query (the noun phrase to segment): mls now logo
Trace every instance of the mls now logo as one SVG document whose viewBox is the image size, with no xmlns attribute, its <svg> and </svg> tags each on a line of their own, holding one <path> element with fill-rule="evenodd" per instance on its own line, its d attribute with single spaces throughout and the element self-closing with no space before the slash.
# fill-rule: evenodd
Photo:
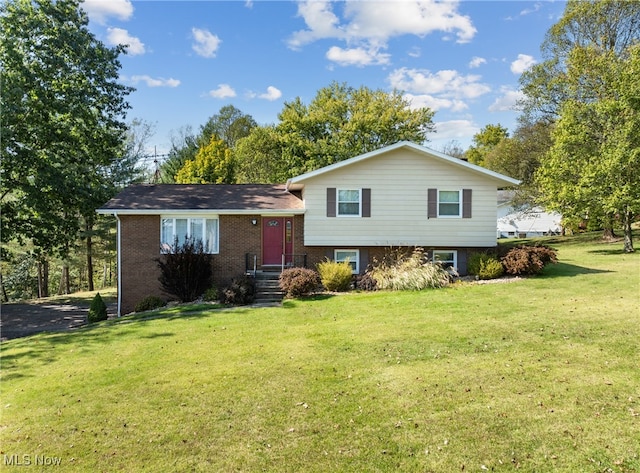
<svg viewBox="0 0 640 473">
<path fill-rule="evenodd" d="M 4 454 L 3 457 L 3 465 L 8 466 L 29 466 L 33 465 L 42 466 L 59 466 L 61 463 L 61 458 L 35 454 L 36 455 L 26 454 L 21 455 L 15 454 L 10 455 Z"/>
</svg>

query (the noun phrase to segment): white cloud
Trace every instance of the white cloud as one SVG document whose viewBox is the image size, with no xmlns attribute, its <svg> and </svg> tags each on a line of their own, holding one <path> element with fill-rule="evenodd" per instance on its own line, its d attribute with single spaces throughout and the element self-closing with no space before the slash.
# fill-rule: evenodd
<svg viewBox="0 0 640 473">
<path fill-rule="evenodd" d="M 525 9 L 520 12 L 520 16 L 526 16 L 530 14 L 534 13 L 540 10 L 541 8 L 541 4 L 539 3 L 535 3 L 537 4 L 534 4 L 533 8 L 527 9 Z"/>
<path fill-rule="evenodd" d="M 195 41 L 191 48 L 199 55 L 208 58 L 214 58 L 218 49 L 221 42 L 222 42 L 218 36 L 205 29 L 194 28 L 192 30 L 192 36 Z"/>
<path fill-rule="evenodd" d="M 330 38 L 344 38 L 344 32 L 338 27 L 339 19 L 332 11 L 331 2 L 327 1 L 315 1 L 311 0 L 298 3 L 298 16 L 302 17 L 307 25 L 308 29 L 294 32 L 288 42 L 289 47 L 293 49 L 298 49 L 307 44 L 319 39 Z"/>
<path fill-rule="evenodd" d="M 516 107 L 519 100 L 521 100 L 525 98 L 524 94 L 518 90 L 514 90 L 506 88 L 502 88 L 502 95 L 495 100 L 489 107 L 488 110 L 491 112 L 512 112 L 517 109 Z"/>
<path fill-rule="evenodd" d="M 435 137 L 438 141 L 445 140 L 450 140 L 454 139 L 459 140 L 470 139 L 474 135 L 480 131 L 480 127 L 469 120 L 451 120 L 449 121 L 436 122 L 435 127 L 436 133 Z"/>
<path fill-rule="evenodd" d="M 342 66 L 348 66 L 353 65 L 361 67 L 371 65 L 380 65 L 389 64 L 390 60 L 390 55 L 385 53 L 380 53 L 378 49 L 376 48 L 365 49 L 361 47 L 347 49 L 343 49 L 337 46 L 332 46 L 326 54 L 326 58 Z"/>
<path fill-rule="evenodd" d="M 485 58 L 474 56 L 476 57 L 473 57 L 469 64 L 469 68 L 477 68 L 481 66 L 482 64 L 486 64 L 487 60 Z"/>
<path fill-rule="evenodd" d="M 379 49 L 385 49 L 390 38 L 406 35 L 415 35 L 420 37 L 437 32 L 443 32 L 448 36 L 455 35 L 457 42 L 462 43 L 469 42 L 477 31 L 468 16 L 458 14 L 458 1 L 441 2 L 434 0 L 400 1 L 356 1 L 340 3 L 343 8 L 343 20 L 333 10 L 334 3 L 323 0 L 306 0 L 298 3 L 298 15 L 305 21 L 307 28 L 293 33 L 288 40 L 288 47 L 298 50 L 305 45 L 321 39 L 333 39 L 344 41 L 347 45 L 346 49 L 335 46 L 328 51 L 327 58 L 342 65 L 372 65 L 389 64 L 390 55 L 378 53 Z"/>
<path fill-rule="evenodd" d="M 174 88 L 179 86 L 181 82 L 179 80 L 171 78 L 167 79 L 163 78 L 153 78 L 148 75 L 135 75 L 130 78 L 129 81 L 134 84 L 140 83 L 141 82 L 145 83 L 149 87 L 169 87 Z"/>
<path fill-rule="evenodd" d="M 463 16 L 457 12 L 458 1 L 442 2 L 432 0 L 419 0 L 415 1 L 403 1 L 397 2 L 387 1 L 367 2 L 363 1 L 347 2 L 345 6 L 345 17 L 350 20 L 345 29 L 350 38 L 372 38 L 385 41 L 389 38 L 409 34 L 417 35 L 421 37 L 436 32 L 454 33 L 459 43 L 465 43 L 471 40 L 477 31 L 468 16 Z"/>
<path fill-rule="evenodd" d="M 96 21 L 101 24 L 105 24 L 105 23 L 109 17 L 114 17 L 120 20 L 129 20 L 133 14 L 133 6 L 130 0 L 85 0 L 81 5 L 82 9 L 87 13 L 90 19 Z"/>
<path fill-rule="evenodd" d="M 417 95 L 411 94 L 404 94 L 404 98 L 409 100 L 411 109 L 427 107 L 434 111 L 448 109 L 454 112 L 459 112 L 468 108 L 467 104 L 464 101 L 456 99 L 439 98 L 426 94 Z"/>
<path fill-rule="evenodd" d="M 236 96 L 236 92 L 230 85 L 226 84 L 219 84 L 218 88 L 212 90 L 207 94 L 211 97 L 221 99 L 227 98 L 231 98 Z"/>
<path fill-rule="evenodd" d="M 462 75 L 454 70 L 443 70 L 433 73 L 425 69 L 416 69 L 402 68 L 394 71 L 389 75 L 388 80 L 394 88 L 408 92 L 423 94 L 438 94 L 443 97 L 464 99 L 475 98 L 487 93 L 491 90 L 489 86 L 480 82 L 481 76 L 477 75 Z"/>
<path fill-rule="evenodd" d="M 415 58 L 417 58 L 421 56 L 421 49 L 417 47 L 413 47 L 408 53 L 409 56 Z"/>
<path fill-rule="evenodd" d="M 515 74 L 521 74 L 535 64 L 536 64 L 536 60 L 532 56 L 524 54 L 519 54 L 517 59 L 511 63 L 510 70 Z"/>
<path fill-rule="evenodd" d="M 145 45 L 136 37 L 130 35 L 127 30 L 119 28 L 107 28 L 107 40 L 110 45 L 125 45 L 129 54 L 134 55 L 140 55 L 145 53 Z"/>
<path fill-rule="evenodd" d="M 267 88 L 267 92 L 259 95 L 258 97 L 269 101 L 274 101 L 278 99 L 282 96 L 282 92 L 280 90 L 273 86 L 268 86 Z"/>
</svg>

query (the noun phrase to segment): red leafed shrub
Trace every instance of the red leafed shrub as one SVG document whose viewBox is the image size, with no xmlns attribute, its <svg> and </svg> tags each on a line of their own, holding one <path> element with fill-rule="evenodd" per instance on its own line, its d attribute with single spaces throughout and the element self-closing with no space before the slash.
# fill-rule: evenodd
<svg viewBox="0 0 640 473">
<path fill-rule="evenodd" d="M 522 245 L 511 249 L 501 260 L 506 273 L 513 275 L 534 275 L 540 273 L 547 264 L 557 263 L 557 256 L 555 250 L 544 245 L 530 246 Z"/>
<path fill-rule="evenodd" d="M 316 271 L 306 268 L 295 267 L 283 270 L 279 278 L 279 287 L 286 293 L 287 297 L 298 297 L 306 295 L 316 290 L 320 283 L 319 275 Z"/>
</svg>

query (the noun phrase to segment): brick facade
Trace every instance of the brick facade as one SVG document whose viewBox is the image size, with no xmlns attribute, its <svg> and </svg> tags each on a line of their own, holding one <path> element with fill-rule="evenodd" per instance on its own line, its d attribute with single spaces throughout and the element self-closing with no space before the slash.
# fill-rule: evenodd
<svg viewBox="0 0 640 473">
<path fill-rule="evenodd" d="M 132 312 L 136 304 L 146 297 L 152 295 L 167 297 L 162 292 L 158 279 L 160 274 L 156 261 L 160 256 L 160 215 L 131 215 L 120 216 L 121 244 L 121 315 Z M 261 257 L 262 249 L 262 217 L 257 215 L 219 215 L 219 253 L 213 256 L 213 264 L 214 284 L 219 287 L 227 286 L 231 279 L 241 275 L 253 266 L 253 255 L 257 255 L 258 270 L 262 265 Z M 296 264 L 301 266 L 304 260 L 308 268 L 315 268 L 318 263 L 334 257 L 334 247 L 304 247 L 304 215 L 295 215 L 293 219 L 293 252 L 296 256 Z M 360 273 L 364 272 L 369 264 L 382 259 L 390 248 L 380 247 L 359 247 L 339 246 L 340 249 L 358 249 L 360 253 Z M 458 265 L 461 274 L 466 274 L 467 249 L 458 249 Z M 247 269 L 247 254 L 251 256 Z"/>
<path fill-rule="evenodd" d="M 131 215 L 120 216 L 121 246 L 121 315 L 133 312 L 136 304 L 146 297 L 153 295 L 167 298 L 162 292 L 158 279 L 160 274 L 156 261 L 160 256 L 160 215 Z M 213 256 L 213 270 L 214 284 L 219 287 L 223 287 L 229 283 L 232 278 L 242 275 L 246 269 L 246 255 L 257 255 L 258 268 L 263 264 L 260 258 L 262 247 L 261 215 L 220 215 L 219 220 L 219 253 Z M 294 217 L 293 236 L 293 252 L 298 255 L 304 254 L 303 243 L 303 215 L 298 215 Z"/>
<path fill-rule="evenodd" d="M 156 215 L 147 216 L 139 215 L 130 216 L 124 215 L 120 217 L 120 235 L 121 247 L 120 262 L 121 314 L 126 314 L 132 312 L 136 304 L 144 298 L 150 295 L 161 295 L 160 286 L 158 281 L 159 271 L 155 259 L 160 256 L 160 216 Z"/>
</svg>

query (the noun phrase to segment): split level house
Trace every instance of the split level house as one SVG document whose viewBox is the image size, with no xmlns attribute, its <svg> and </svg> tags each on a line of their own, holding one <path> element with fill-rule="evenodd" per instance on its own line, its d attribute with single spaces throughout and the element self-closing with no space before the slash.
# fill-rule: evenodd
<svg viewBox="0 0 640 473">
<path fill-rule="evenodd" d="M 125 189 L 99 209 L 98 213 L 115 215 L 117 221 L 119 314 L 130 313 L 138 302 L 148 295 L 161 295 L 157 259 L 171 248 L 176 239 L 192 238 L 203 240 L 207 251 L 214 255 L 213 269 L 214 279 L 219 286 L 244 273 L 293 266 L 313 267 L 326 258 L 337 261 L 349 261 L 354 274 L 362 274 L 371 262 L 382 258 L 391 248 L 424 248 L 431 258 L 453 267 L 461 274 L 465 274 L 469 253 L 496 247 L 497 189 L 519 184 L 517 180 L 409 142 L 400 142 L 289 179 L 285 184 L 191 185 L 165 184 L 133 185 Z"/>
</svg>

